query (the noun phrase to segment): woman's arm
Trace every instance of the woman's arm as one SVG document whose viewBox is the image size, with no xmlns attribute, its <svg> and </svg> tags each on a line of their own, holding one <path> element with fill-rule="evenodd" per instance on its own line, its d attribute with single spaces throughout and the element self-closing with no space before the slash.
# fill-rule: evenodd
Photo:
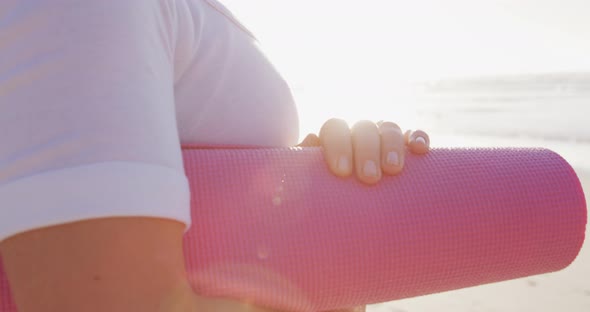
<svg viewBox="0 0 590 312">
<path fill-rule="evenodd" d="M 20 312 L 61 311 L 192 311 L 193 297 L 185 275 L 182 248 L 182 234 L 190 220 L 189 191 L 183 167 L 175 117 L 174 94 L 174 13 L 174 1 L 158 0 L 125 1 L 113 0 L 90 1 L 64 0 L 41 1 L 3 0 L 0 5 L 0 249 L 13 295 Z"/>
<path fill-rule="evenodd" d="M 47 311 L 110 311 L 181 312 L 196 311 L 196 302 L 186 278 L 182 246 L 182 237 L 185 225 L 176 221 L 153 218 L 106 218 L 77 222 L 33 230 L 5 239 L 0 246 L 12 290 L 20 312 Z"/>
</svg>

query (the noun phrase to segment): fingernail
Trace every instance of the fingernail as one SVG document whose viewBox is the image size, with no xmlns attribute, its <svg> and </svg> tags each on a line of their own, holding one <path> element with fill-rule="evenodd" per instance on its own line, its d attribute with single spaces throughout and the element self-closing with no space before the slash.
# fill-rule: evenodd
<svg viewBox="0 0 590 312">
<path fill-rule="evenodd" d="M 348 157 L 344 156 L 341 156 L 338 161 L 337 165 L 338 169 L 342 172 L 346 172 L 349 171 L 349 164 Z"/>
<path fill-rule="evenodd" d="M 392 151 L 387 154 L 387 162 L 388 164 L 398 166 L 399 164 L 399 154 L 396 152 Z"/>
<path fill-rule="evenodd" d="M 425 146 L 426 142 L 426 141 L 424 137 L 420 136 L 419 136 L 415 138 L 414 141 L 420 143 L 424 144 Z"/>
<path fill-rule="evenodd" d="M 378 173 L 377 171 L 377 167 L 375 162 L 371 160 L 370 160 L 366 162 L 363 168 L 363 174 L 366 176 L 376 177 Z"/>
</svg>

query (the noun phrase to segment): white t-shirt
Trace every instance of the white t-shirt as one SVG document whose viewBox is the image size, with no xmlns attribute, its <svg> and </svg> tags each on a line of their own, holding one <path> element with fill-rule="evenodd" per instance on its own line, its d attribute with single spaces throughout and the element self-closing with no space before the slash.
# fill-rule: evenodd
<svg viewBox="0 0 590 312">
<path fill-rule="evenodd" d="M 41 227 L 94 218 L 121 216 L 142 216 L 174 219 L 190 225 L 190 196 L 181 156 L 181 144 L 208 145 L 289 146 L 297 144 L 298 134 L 297 112 L 288 86 L 257 46 L 255 38 L 216 0 L 1 0 L 0 5 L 0 241 L 14 234 Z"/>
</svg>

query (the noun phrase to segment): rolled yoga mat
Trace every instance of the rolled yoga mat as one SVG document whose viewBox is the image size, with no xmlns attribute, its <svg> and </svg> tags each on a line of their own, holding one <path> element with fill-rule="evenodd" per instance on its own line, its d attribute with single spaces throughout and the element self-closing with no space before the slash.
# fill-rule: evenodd
<svg viewBox="0 0 590 312">
<path fill-rule="evenodd" d="M 185 146 L 183 152 L 186 173 L 191 185 L 193 223 L 185 238 L 187 269 L 193 288 L 203 295 L 236 298 L 252 304 L 290 311 L 321 311 L 400 299 L 556 271 L 565 268 L 575 259 L 583 243 L 587 218 L 586 204 L 580 182 L 570 165 L 558 155 L 546 149 L 434 149 L 422 156 L 408 154 L 403 172 L 395 177 L 386 176 L 375 186 L 364 185 L 354 178 L 338 178 L 330 173 L 319 148 L 202 149 Z M 1 307 L 10 306 L 7 282 L 0 280 Z"/>
</svg>

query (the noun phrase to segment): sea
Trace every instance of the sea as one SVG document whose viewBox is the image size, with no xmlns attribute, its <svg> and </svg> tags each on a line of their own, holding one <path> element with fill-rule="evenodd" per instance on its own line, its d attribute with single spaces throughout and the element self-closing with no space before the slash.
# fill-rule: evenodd
<svg viewBox="0 0 590 312">
<path fill-rule="evenodd" d="M 444 80 L 416 83 L 413 99 L 418 122 L 434 136 L 433 146 L 542 147 L 548 148 L 560 154 L 578 171 L 590 174 L 590 73 L 551 73 L 551 74 L 494 76 Z"/>
</svg>

